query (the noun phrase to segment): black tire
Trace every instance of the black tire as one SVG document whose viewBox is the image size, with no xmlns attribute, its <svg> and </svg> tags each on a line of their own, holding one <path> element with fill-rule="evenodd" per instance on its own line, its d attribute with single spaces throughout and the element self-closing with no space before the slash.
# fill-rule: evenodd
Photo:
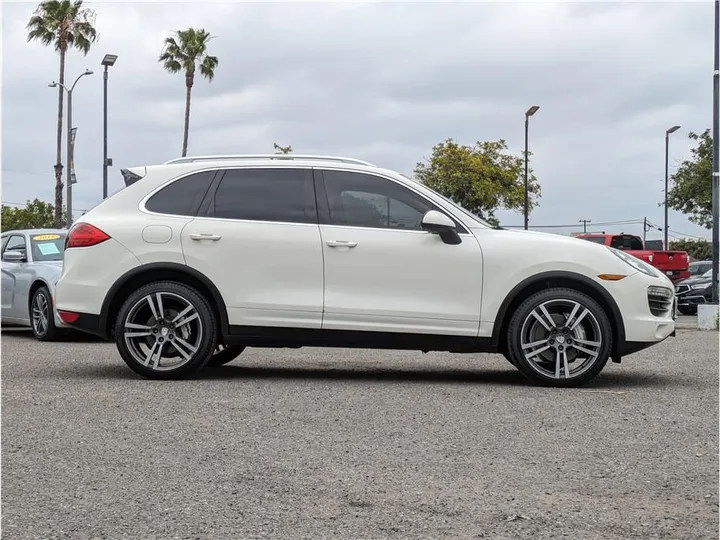
<svg viewBox="0 0 720 540">
<path fill-rule="evenodd" d="M 551 288 L 532 295 L 519 306 L 511 318 L 508 330 L 508 349 L 513 363 L 524 376 L 533 382 L 546 386 L 573 387 L 587 383 L 600 373 L 608 361 L 612 348 L 612 330 L 608 316 L 599 304 L 587 295 L 573 289 L 561 288 Z M 536 309 L 544 324 L 533 314 Z M 548 314 L 552 320 L 553 326 L 547 318 Z M 579 316 L 579 321 L 574 325 Z"/>
<path fill-rule="evenodd" d="M 120 308 L 115 324 L 115 342 L 121 357 L 132 370 L 145 378 L 162 380 L 187 378 L 204 367 L 210 359 L 217 346 L 218 334 L 216 318 L 207 300 L 193 288 L 177 282 L 161 281 L 147 284 L 131 294 Z M 153 351 L 161 351 L 159 358 Z M 132 327 L 126 330 L 128 322 Z M 159 365 L 167 360 L 166 365 Z"/>
<path fill-rule="evenodd" d="M 29 311 L 31 327 L 35 338 L 39 341 L 55 341 L 61 336 L 61 330 L 55 325 L 54 310 L 54 306 L 52 297 L 47 287 L 42 286 L 34 292 L 29 305 Z"/>
<path fill-rule="evenodd" d="M 234 360 L 245 350 L 245 346 L 231 346 L 227 347 L 223 346 L 218 346 L 218 348 L 207 363 L 207 367 L 216 367 L 224 365 Z"/>
<path fill-rule="evenodd" d="M 683 315 L 688 316 L 692 316 L 697 314 L 697 308 L 679 307 L 678 308 L 678 312 Z"/>
</svg>

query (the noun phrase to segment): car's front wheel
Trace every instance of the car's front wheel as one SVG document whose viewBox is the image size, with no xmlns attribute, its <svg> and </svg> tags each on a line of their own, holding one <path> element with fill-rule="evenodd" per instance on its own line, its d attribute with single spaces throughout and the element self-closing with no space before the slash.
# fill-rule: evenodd
<svg viewBox="0 0 720 540">
<path fill-rule="evenodd" d="M 609 358 L 612 346 L 612 331 L 608 317 L 600 305 L 590 297 L 576 290 L 563 288 L 551 288 L 533 295 L 521 304 L 511 318 L 508 334 L 508 348 L 515 365 L 528 379 L 541 384 L 553 386 L 578 386 L 591 380 L 602 370 Z"/>
<path fill-rule="evenodd" d="M 684 306 L 682 307 L 678 306 L 678 312 L 683 315 L 688 316 L 696 315 L 697 313 L 697 307 L 690 307 Z"/>
<path fill-rule="evenodd" d="M 138 374 L 150 379 L 180 379 L 190 376 L 205 366 L 217 347 L 217 330 L 215 316 L 207 301 L 194 289 L 181 283 L 165 281 L 151 283 L 140 288 L 129 296 L 119 311 L 115 325 L 115 341 L 120 354 L 128 366 Z"/>
</svg>

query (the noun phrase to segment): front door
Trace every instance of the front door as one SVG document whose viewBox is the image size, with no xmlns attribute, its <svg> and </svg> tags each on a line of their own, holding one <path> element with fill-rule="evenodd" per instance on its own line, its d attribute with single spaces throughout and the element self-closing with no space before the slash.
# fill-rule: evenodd
<svg viewBox="0 0 720 540">
<path fill-rule="evenodd" d="M 230 168 L 224 171 L 198 216 L 183 229 L 181 240 L 186 263 L 204 274 L 216 285 L 226 303 L 230 327 L 296 327 L 320 329 L 322 318 L 323 284 L 322 250 L 315 206 L 312 169 L 280 167 L 274 168 Z M 231 328 L 231 332 L 242 329 Z"/>
<path fill-rule="evenodd" d="M 482 285 L 482 252 L 474 236 L 458 223 L 462 241 L 459 245 L 446 245 L 438 235 L 424 231 L 419 224 L 428 210 L 442 210 L 418 193 L 393 180 L 370 174 L 325 169 L 317 172 L 319 191 L 326 194 L 325 200 L 320 196 L 318 200 L 322 208 L 320 227 L 325 266 L 325 287 L 323 329 L 434 334 L 443 335 L 477 336 L 479 327 Z"/>
</svg>

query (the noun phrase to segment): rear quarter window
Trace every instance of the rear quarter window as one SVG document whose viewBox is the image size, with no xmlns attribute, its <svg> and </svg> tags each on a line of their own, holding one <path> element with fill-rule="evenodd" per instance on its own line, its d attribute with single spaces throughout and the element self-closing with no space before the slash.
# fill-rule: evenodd
<svg viewBox="0 0 720 540">
<path fill-rule="evenodd" d="M 204 171 L 186 176 L 174 181 L 161 189 L 147 200 L 145 204 L 145 209 L 151 212 L 163 214 L 186 216 L 195 216 L 201 203 L 209 188 L 216 171 Z"/>
</svg>

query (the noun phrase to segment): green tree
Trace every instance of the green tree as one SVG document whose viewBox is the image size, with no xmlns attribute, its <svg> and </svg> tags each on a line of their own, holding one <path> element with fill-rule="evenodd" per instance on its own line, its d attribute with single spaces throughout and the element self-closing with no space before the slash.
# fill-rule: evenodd
<svg viewBox="0 0 720 540">
<path fill-rule="evenodd" d="M 63 200 L 62 164 L 63 108 L 64 93 L 65 69 L 66 54 L 69 48 L 79 49 L 85 56 L 89 52 L 92 43 L 96 41 L 98 36 L 94 27 L 95 15 L 93 10 L 82 7 L 83 0 L 47 0 L 39 4 L 31 17 L 26 27 L 28 31 L 27 41 L 38 41 L 46 46 L 53 45 L 60 58 L 57 119 L 55 179 L 55 211 L 54 221 L 55 227 L 63 226 L 61 212 Z"/>
<path fill-rule="evenodd" d="M 513 156 L 507 152 L 507 146 L 504 140 L 484 142 L 477 142 L 472 146 L 460 145 L 451 139 L 447 140 L 433 147 L 431 156 L 427 163 L 417 163 L 414 171 L 416 178 L 424 184 L 456 202 L 469 211 L 494 224 L 499 224 L 494 214 L 500 208 L 523 211 L 524 203 L 524 157 Z M 541 189 L 534 174 L 528 170 L 529 199 L 530 209 L 537 205 L 536 199 L 540 197 Z"/>
<path fill-rule="evenodd" d="M 290 145 L 286 146 L 282 146 L 277 144 L 278 143 L 273 143 L 273 148 L 274 146 L 275 153 L 282 154 L 288 154 L 293 152 L 293 150 L 291 146 Z"/>
<path fill-rule="evenodd" d="M 173 37 L 166 38 L 163 49 L 158 59 L 163 65 L 164 69 L 170 73 L 184 72 L 186 91 L 184 131 L 182 150 L 182 157 L 187 156 L 191 95 L 197 68 L 199 67 L 201 76 L 210 81 L 214 78 L 216 69 L 218 65 L 218 57 L 207 55 L 207 45 L 212 38 L 207 30 L 188 28 L 184 30 L 176 31 Z"/>
<path fill-rule="evenodd" d="M 55 218 L 54 206 L 36 198 L 32 201 L 27 201 L 25 207 L 17 208 L 5 205 L 2 205 L 2 231 L 12 230 L 38 228 L 54 228 Z M 65 222 L 67 217 L 66 212 L 61 212 L 61 219 Z"/>
<path fill-rule="evenodd" d="M 693 132 L 689 132 L 689 138 L 698 142 L 696 147 L 691 150 L 692 156 L 689 160 L 684 160 L 672 176 L 673 185 L 668 194 L 668 206 L 687 215 L 690 221 L 709 229 L 712 227 L 712 137 L 709 128 L 699 135 Z"/>
<path fill-rule="evenodd" d="M 712 256 L 712 246 L 710 241 L 702 239 L 686 239 L 673 240 L 669 242 L 669 249 L 677 251 L 686 251 L 690 257 L 692 257 L 697 260 L 706 260 Z"/>
</svg>

